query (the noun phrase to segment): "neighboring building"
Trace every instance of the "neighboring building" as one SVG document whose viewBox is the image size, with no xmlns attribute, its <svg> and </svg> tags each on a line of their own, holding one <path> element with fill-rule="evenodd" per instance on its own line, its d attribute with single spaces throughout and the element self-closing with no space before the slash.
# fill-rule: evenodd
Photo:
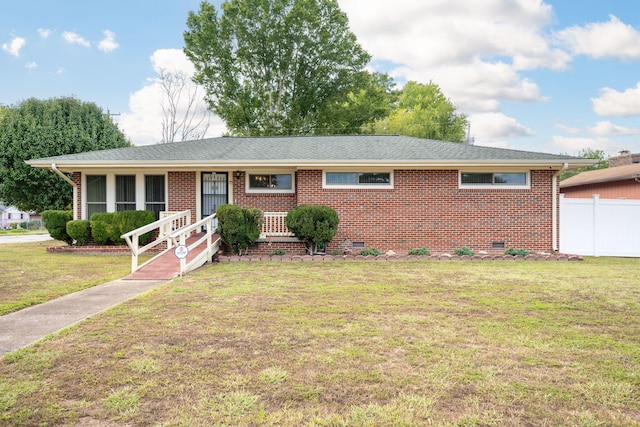
<svg viewBox="0 0 640 427">
<path fill-rule="evenodd" d="M 633 199 L 640 200 L 640 154 L 632 154 L 626 151 L 617 156 L 609 158 L 609 168 L 587 171 L 575 175 L 560 182 L 560 191 L 566 198 L 591 198 L 594 194 L 598 194 L 601 199 Z"/>
<path fill-rule="evenodd" d="M 31 219 L 31 213 L 21 211 L 16 208 L 11 206 L 7 207 L 0 203 L 0 229 L 6 229 L 11 228 L 12 223 L 19 223 L 29 222 Z"/>
<path fill-rule="evenodd" d="M 558 249 L 558 175 L 562 169 L 589 166 L 593 160 L 568 156 L 485 147 L 391 135 L 356 135 L 348 136 L 252 137 L 227 137 L 89 152 L 27 161 L 34 167 L 50 169 L 64 176 L 74 187 L 74 218 L 88 219 L 93 212 L 146 209 L 157 212 L 190 210 L 194 221 L 212 214 L 221 203 L 261 208 L 270 218 L 281 217 L 298 204 L 327 205 L 336 210 L 340 220 L 337 234 L 327 250 L 338 250 L 346 244 L 402 253 L 423 245 L 440 254 L 466 245 L 476 251 L 500 252 L 509 247 L 548 252 Z M 267 231 L 261 251 L 281 245 L 301 248 L 300 243 L 292 244 L 280 233 Z M 71 180 L 61 172 L 73 174 Z"/>
</svg>

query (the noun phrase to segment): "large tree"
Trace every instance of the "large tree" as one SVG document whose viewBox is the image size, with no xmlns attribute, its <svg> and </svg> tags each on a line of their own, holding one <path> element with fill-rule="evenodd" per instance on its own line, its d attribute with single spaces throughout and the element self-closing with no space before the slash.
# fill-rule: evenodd
<svg viewBox="0 0 640 427">
<path fill-rule="evenodd" d="M 169 143 L 177 141 L 185 141 L 191 139 L 201 139 L 207 132 L 210 124 L 211 114 L 207 109 L 202 98 L 201 88 L 193 82 L 185 71 L 173 71 L 163 68 L 159 68 L 157 81 L 160 86 L 162 93 L 161 107 L 163 112 L 162 123 L 162 143 Z"/>
<path fill-rule="evenodd" d="M 357 43 L 355 35 L 350 31 L 346 14 L 341 11 L 336 0 L 231 0 L 223 2 L 220 16 L 213 5 L 203 1 L 198 12 L 190 12 L 187 21 L 188 31 L 184 32 L 185 52 L 196 68 L 195 81 L 205 87 L 210 108 L 225 121 L 231 133 L 243 135 L 280 135 L 326 133 L 328 112 L 328 106 L 346 102 L 349 93 L 356 97 L 367 93 L 368 84 L 381 81 L 376 78 L 364 78 L 363 71 L 371 56 Z M 333 133 L 339 131 L 332 122 Z M 375 115 L 364 122 L 375 120 Z"/>
<path fill-rule="evenodd" d="M 467 130 L 468 122 L 466 116 L 457 112 L 455 107 L 443 93 L 438 85 L 434 83 L 423 84 L 409 81 L 400 92 L 397 100 L 389 116 L 375 122 L 368 127 L 371 132 L 383 134 L 399 134 L 430 139 L 457 142 L 464 142 L 467 137 Z"/>
<path fill-rule="evenodd" d="M 124 135 L 106 114 L 95 103 L 83 102 L 71 97 L 43 100 L 30 98 L 14 106 L 8 106 L 0 117 L 0 200 L 23 210 L 32 210 L 40 212 L 49 209 L 64 209 L 72 203 L 72 187 L 59 176 L 49 171 L 33 168 L 26 164 L 26 160 L 95 150 L 130 146 Z"/>
</svg>

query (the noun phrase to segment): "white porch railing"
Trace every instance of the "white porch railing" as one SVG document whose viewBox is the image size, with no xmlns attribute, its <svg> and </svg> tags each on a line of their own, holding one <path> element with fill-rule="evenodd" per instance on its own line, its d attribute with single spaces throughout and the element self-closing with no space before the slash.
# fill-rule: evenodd
<svg viewBox="0 0 640 427">
<path fill-rule="evenodd" d="M 260 238 L 277 237 L 291 237 L 295 235 L 291 232 L 290 232 L 286 225 L 285 219 L 287 215 L 287 212 L 264 212 L 264 220 L 260 236 Z"/>
<path fill-rule="evenodd" d="M 206 232 L 199 239 L 191 243 L 187 247 L 189 252 L 196 248 L 201 244 L 206 241 L 206 249 L 199 253 L 194 258 L 187 262 L 185 258 L 180 258 L 180 276 L 202 265 L 211 259 L 218 249 L 220 244 L 220 237 L 213 241 L 213 236 L 216 230 L 215 224 L 216 218 L 216 213 L 188 226 L 178 229 L 168 236 L 169 240 L 175 245 L 186 245 L 187 239 L 193 235 L 199 233 L 203 227 Z"/>
<path fill-rule="evenodd" d="M 121 236 L 130 248 L 132 252 L 132 273 L 150 262 L 150 260 L 138 266 L 139 255 L 157 246 L 166 242 L 168 249 L 172 247 L 173 241 L 169 239 L 170 233 L 184 224 L 190 224 L 191 220 L 191 213 L 189 209 L 181 212 L 161 212 L 161 219 L 152 223 L 132 231 Z M 140 248 L 139 240 L 140 236 L 146 233 L 155 231 L 158 230 L 158 238 Z"/>
</svg>

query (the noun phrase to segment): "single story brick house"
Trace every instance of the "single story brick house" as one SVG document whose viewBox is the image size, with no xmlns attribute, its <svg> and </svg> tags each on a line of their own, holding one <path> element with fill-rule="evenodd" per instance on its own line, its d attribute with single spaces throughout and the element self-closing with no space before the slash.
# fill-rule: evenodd
<svg viewBox="0 0 640 427">
<path fill-rule="evenodd" d="M 456 248 L 467 246 L 476 251 L 499 252 L 511 247 L 538 252 L 551 252 L 558 249 L 558 175 L 561 170 L 590 165 L 593 160 L 568 156 L 478 146 L 393 135 L 342 135 L 334 136 L 226 137 L 97 151 L 30 160 L 30 166 L 50 169 L 64 177 L 74 187 L 74 219 L 88 219 L 93 212 L 135 209 L 176 212 L 190 209 L 194 221 L 212 214 L 220 204 L 227 203 L 263 209 L 266 218 L 263 236 L 254 250 L 265 251 L 281 248 L 290 251 L 304 251 L 303 246 L 282 227 L 284 215 L 295 206 L 303 204 L 328 205 L 337 211 L 340 221 L 337 234 L 326 250 L 367 248 L 404 253 L 413 248 L 427 247 L 434 253 L 452 252 Z"/>
</svg>

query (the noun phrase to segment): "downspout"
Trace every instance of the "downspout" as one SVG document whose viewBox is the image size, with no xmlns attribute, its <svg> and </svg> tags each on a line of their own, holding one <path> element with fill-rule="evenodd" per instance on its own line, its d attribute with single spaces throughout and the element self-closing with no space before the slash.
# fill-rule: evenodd
<svg viewBox="0 0 640 427">
<path fill-rule="evenodd" d="M 561 169 L 554 173 L 552 179 L 552 191 L 553 195 L 552 204 L 552 244 L 554 253 L 559 251 L 558 234 L 558 178 L 560 174 L 568 168 L 568 163 L 564 163 Z"/>
<path fill-rule="evenodd" d="M 74 220 L 78 219 L 77 198 L 78 198 L 77 191 L 77 187 L 76 183 L 72 180 L 65 174 L 58 169 L 55 163 L 52 163 L 51 166 L 52 171 L 53 171 L 61 177 L 67 182 L 72 185 L 73 189 L 73 218 Z"/>
</svg>

